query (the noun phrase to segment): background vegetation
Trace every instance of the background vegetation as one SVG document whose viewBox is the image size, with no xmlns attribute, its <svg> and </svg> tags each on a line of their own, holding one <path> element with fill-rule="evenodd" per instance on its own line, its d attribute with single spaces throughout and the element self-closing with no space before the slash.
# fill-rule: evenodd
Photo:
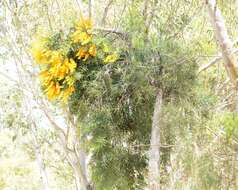
<svg viewBox="0 0 238 190">
<path fill-rule="evenodd" d="M 6 190 L 25 189 L 23 190 L 51 189 L 60 190 L 85 189 L 108 190 L 151 189 L 148 185 L 148 168 L 151 131 L 156 94 L 159 88 L 163 93 L 163 103 L 160 115 L 160 177 L 158 181 L 160 189 L 169 190 L 234 190 L 238 189 L 238 134 L 237 91 L 227 74 L 213 28 L 211 24 L 205 1 L 189 0 L 109 0 L 105 1 L 55 0 L 8 1 L 2 0 L 0 4 L 0 82 L 1 86 L 0 97 L 0 189 Z M 94 23 L 94 32 L 96 43 L 108 43 L 111 50 L 118 52 L 120 58 L 116 63 L 104 65 L 99 69 L 88 64 L 85 73 L 81 73 L 82 81 L 76 88 L 67 105 L 62 106 L 58 101 L 49 102 L 42 92 L 38 76 L 39 69 L 32 58 L 30 52 L 31 43 L 37 32 L 52 36 L 59 32 L 66 33 L 80 18 L 81 12 L 86 17 L 91 17 Z M 223 15 L 229 35 L 236 51 L 237 42 L 238 2 L 233 0 L 220 0 L 216 2 Z M 216 59 L 215 63 L 204 69 L 202 67 Z"/>
</svg>

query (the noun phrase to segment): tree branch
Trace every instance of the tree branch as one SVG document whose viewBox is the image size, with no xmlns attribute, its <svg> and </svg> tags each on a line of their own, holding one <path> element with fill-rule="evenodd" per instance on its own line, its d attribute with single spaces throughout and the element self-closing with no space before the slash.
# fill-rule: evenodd
<svg viewBox="0 0 238 190">
<path fill-rule="evenodd" d="M 102 17 L 101 24 L 104 25 L 105 25 L 107 16 L 109 9 L 113 2 L 113 0 L 109 0 L 109 1 L 107 5 L 104 10 L 103 15 L 103 19 Z"/>
<path fill-rule="evenodd" d="M 128 38 L 129 40 L 129 34 L 125 32 L 120 31 L 116 29 L 106 28 L 98 27 L 94 29 L 97 31 L 108 33 L 112 33 L 117 35 L 127 40 Z"/>
<path fill-rule="evenodd" d="M 204 65 L 199 68 L 198 73 L 199 74 L 204 71 L 206 70 L 213 65 L 218 62 L 223 58 L 222 55 L 223 54 L 219 54 L 215 57 L 217 58 L 215 58 L 208 63 Z M 238 41 L 238 37 L 232 44 L 235 45 Z M 237 52 L 238 54 L 238 49 L 236 49 L 232 52 L 236 54 Z"/>
</svg>

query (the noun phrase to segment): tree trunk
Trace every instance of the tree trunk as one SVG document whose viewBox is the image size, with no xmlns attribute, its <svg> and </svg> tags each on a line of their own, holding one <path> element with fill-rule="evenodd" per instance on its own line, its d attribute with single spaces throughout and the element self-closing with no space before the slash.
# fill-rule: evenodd
<svg viewBox="0 0 238 190">
<path fill-rule="evenodd" d="M 39 168 L 42 181 L 43 185 L 43 190 L 50 190 L 48 176 L 46 170 L 44 161 L 42 155 L 41 151 L 41 147 L 37 139 L 37 135 L 36 128 L 37 130 L 36 126 L 37 127 L 34 121 L 32 121 L 33 123 L 31 130 L 33 138 L 33 142 L 34 150 L 36 158 L 37 163 Z"/>
<path fill-rule="evenodd" d="M 92 18 L 92 14 L 93 4 L 93 0 L 89 0 L 88 3 L 88 16 L 91 20 Z"/>
<path fill-rule="evenodd" d="M 228 34 L 223 17 L 220 10 L 219 9 L 216 4 L 216 0 L 206 0 L 208 11 L 212 25 L 213 26 L 216 37 L 216 39 L 218 42 L 222 51 L 222 55 L 224 60 L 224 64 L 228 74 L 231 80 L 235 85 L 236 88 L 238 88 L 238 80 L 237 82 L 238 76 L 238 65 L 235 54 L 233 50 L 233 46 Z"/>
<path fill-rule="evenodd" d="M 149 185 L 149 190 L 159 190 L 160 188 L 160 116 L 162 105 L 162 91 L 159 89 L 156 96 L 156 101 L 154 106 L 154 110 L 152 123 L 151 136 L 150 144 L 149 157 L 149 171 L 148 175 L 149 179 L 148 183 Z"/>
<path fill-rule="evenodd" d="M 70 152 L 67 150 L 65 151 L 67 151 L 66 155 L 67 159 L 73 170 L 75 179 L 76 187 L 77 190 L 92 190 L 91 185 L 88 179 L 86 173 L 82 170 L 84 170 L 82 167 L 76 152 Z"/>
<path fill-rule="evenodd" d="M 43 185 L 43 189 L 46 190 L 50 190 L 48 181 L 48 177 L 45 167 L 45 165 L 41 156 L 41 151 L 40 153 L 39 147 L 35 147 L 34 150 L 35 148 L 35 153 L 37 161 L 38 166 L 40 171 L 41 176 Z"/>
</svg>

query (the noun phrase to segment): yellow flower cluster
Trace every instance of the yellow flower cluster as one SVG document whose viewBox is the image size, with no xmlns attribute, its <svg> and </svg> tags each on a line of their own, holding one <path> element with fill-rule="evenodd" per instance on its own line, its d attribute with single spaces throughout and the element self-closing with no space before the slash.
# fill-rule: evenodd
<svg viewBox="0 0 238 190">
<path fill-rule="evenodd" d="M 77 51 L 76 56 L 77 58 L 82 60 L 85 61 L 89 58 L 92 57 L 96 57 L 97 51 L 96 46 L 93 42 L 92 39 L 93 39 L 92 30 L 92 23 L 90 19 L 81 19 L 79 23 L 76 26 L 76 31 L 72 34 L 71 38 L 74 44 L 75 43 L 79 43 L 80 44 L 80 48 Z"/>
<path fill-rule="evenodd" d="M 76 30 L 72 35 L 71 37 L 74 43 L 79 43 L 79 42 L 83 45 L 84 45 L 92 41 L 92 21 L 89 19 L 84 19 L 82 18 L 78 24 L 76 26 Z"/>
<path fill-rule="evenodd" d="M 49 100 L 58 99 L 66 103 L 69 97 L 75 90 L 74 86 L 76 80 L 74 76 L 77 68 L 77 63 L 74 61 L 81 62 L 79 61 L 85 62 L 97 56 L 97 47 L 93 41 L 92 24 L 91 20 L 87 19 L 81 19 L 79 23 L 75 27 L 76 30 L 70 35 L 71 47 L 74 47 L 74 57 L 79 60 L 75 60 L 67 57 L 62 54 L 61 49 L 55 50 L 50 49 L 48 44 L 49 40 L 46 38 L 42 38 L 33 43 L 32 44 L 32 49 L 31 49 L 33 57 L 37 63 L 41 65 L 41 71 L 40 76 L 41 82 L 44 92 L 47 96 Z M 111 63 L 115 62 L 118 58 L 117 54 L 102 50 L 107 55 L 102 62 L 107 63 Z"/>
<path fill-rule="evenodd" d="M 33 57 L 38 64 L 47 63 L 50 55 L 50 50 L 49 52 L 46 48 L 45 50 L 45 45 L 47 41 L 47 40 L 43 38 L 39 38 L 39 39 L 33 42 L 32 45 L 31 51 L 33 56 Z"/>
<path fill-rule="evenodd" d="M 106 63 L 114 63 L 116 60 L 117 62 L 118 56 L 116 53 L 114 53 L 109 55 L 104 59 L 105 64 Z"/>
<path fill-rule="evenodd" d="M 77 54 L 75 55 L 80 59 L 84 61 L 86 61 L 90 56 L 92 57 L 96 57 L 97 49 L 96 50 L 96 45 L 92 43 L 92 23 L 90 19 L 81 19 L 81 20 L 76 26 L 76 30 L 72 35 L 71 37 L 74 43 L 80 43 L 81 45 L 80 49 L 79 47 Z M 104 63 L 113 63 L 118 60 L 118 55 L 114 53 L 106 56 L 105 60 L 104 58 Z"/>
<path fill-rule="evenodd" d="M 62 100 L 63 102 L 67 102 L 68 98 L 74 91 L 74 84 L 75 80 L 73 76 L 74 73 L 76 69 L 77 65 L 73 59 L 64 58 L 60 52 L 58 51 L 53 51 L 49 50 L 43 42 L 42 40 L 35 44 L 38 44 L 32 46 L 32 53 L 37 63 L 41 64 L 45 64 L 41 71 L 40 76 L 41 82 L 44 89 L 44 92 L 47 96 L 49 100 L 54 100 L 52 99 L 58 98 Z"/>
</svg>

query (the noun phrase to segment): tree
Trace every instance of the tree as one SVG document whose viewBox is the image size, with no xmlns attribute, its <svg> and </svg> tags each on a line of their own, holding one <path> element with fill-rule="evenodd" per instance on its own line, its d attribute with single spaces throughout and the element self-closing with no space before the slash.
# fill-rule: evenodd
<svg viewBox="0 0 238 190">
<path fill-rule="evenodd" d="M 233 46 L 228 34 L 225 24 L 225 22 L 219 9 L 216 4 L 216 0 L 207 0 L 206 2 L 208 9 L 208 11 L 212 25 L 213 26 L 216 37 L 216 39 L 218 42 L 222 52 L 222 54 L 227 72 L 229 77 L 234 84 L 237 89 L 238 69 L 238 64 L 237 62 L 235 53 L 233 51 Z"/>
</svg>

